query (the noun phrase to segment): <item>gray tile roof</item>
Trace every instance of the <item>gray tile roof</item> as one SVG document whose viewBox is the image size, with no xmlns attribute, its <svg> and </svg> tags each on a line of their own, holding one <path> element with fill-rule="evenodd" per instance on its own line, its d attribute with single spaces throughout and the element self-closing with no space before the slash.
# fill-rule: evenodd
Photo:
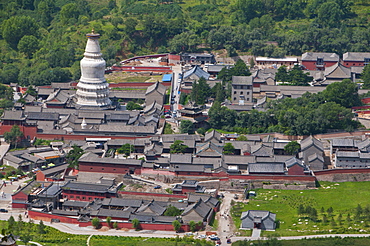
<svg viewBox="0 0 370 246">
<path fill-rule="evenodd" d="M 148 209 L 153 213 L 156 215 L 163 215 L 167 208 L 162 206 L 158 203 L 155 201 L 151 201 L 149 204 L 143 205 L 139 208 L 137 209 L 136 214 L 139 214 L 143 212 Z"/>
<path fill-rule="evenodd" d="M 170 161 L 171 165 L 173 163 L 190 164 L 192 163 L 192 154 L 171 154 L 170 157 Z"/>
<path fill-rule="evenodd" d="M 369 58 L 370 60 L 370 53 L 366 52 L 347 52 L 343 54 L 343 60 L 344 62 L 348 61 L 352 61 L 363 62 L 365 58 Z"/>
<path fill-rule="evenodd" d="M 147 95 L 151 93 L 156 90 L 160 93 L 158 94 L 165 95 L 166 89 L 166 87 L 162 84 L 159 82 L 157 82 L 147 88 L 145 95 Z"/>
<path fill-rule="evenodd" d="M 212 208 L 208 205 L 201 199 L 199 201 L 187 207 L 182 214 L 182 216 L 186 216 L 188 214 L 193 210 L 200 216 L 203 218 L 206 218 L 212 210 Z"/>
<path fill-rule="evenodd" d="M 223 156 L 224 162 L 225 164 L 230 165 L 245 165 L 249 163 L 254 163 L 256 159 L 256 157 L 254 156 L 247 156 L 229 155 L 225 155 Z"/>
<path fill-rule="evenodd" d="M 355 143 L 353 139 L 334 138 L 333 140 L 332 138 L 331 144 L 333 148 L 336 147 L 354 147 L 355 145 Z"/>
<path fill-rule="evenodd" d="M 39 120 L 41 119 L 45 121 L 45 120 L 50 121 L 58 121 L 59 119 L 59 113 L 55 113 L 39 112 L 28 112 L 27 115 L 27 119 L 30 120 Z"/>
<path fill-rule="evenodd" d="M 68 200 L 64 202 L 63 205 L 63 206 L 74 207 L 85 207 L 89 205 L 89 202 L 82 201 Z"/>
<path fill-rule="evenodd" d="M 200 165 L 184 164 L 180 164 L 176 165 L 174 166 L 176 167 L 170 168 L 170 171 L 179 172 L 204 172 L 205 170 L 204 166 Z"/>
<path fill-rule="evenodd" d="M 121 218 L 126 219 L 130 218 L 131 213 L 128 211 L 119 210 L 109 209 L 100 208 L 96 213 L 90 215 L 105 217 L 117 218 Z"/>
<path fill-rule="evenodd" d="M 347 151 L 337 151 L 335 155 L 336 155 L 337 158 L 343 157 L 352 158 L 358 158 L 360 157 L 360 153 L 356 151 L 357 152 Z"/>
<path fill-rule="evenodd" d="M 99 132 L 104 133 L 104 132 L 109 133 L 117 133 L 120 135 L 131 134 L 129 135 L 136 134 L 150 135 L 156 133 L 155 128 L 155 126 L 127 126 L 117 123 L 111 123 L 107 124 L 103 124 L 99 126 Z"/>
<path fill-rule="evenodd" d="M 153 220 L 154 219 L 153 216 L 147 215 L 141 215 L 135 214 L 131 214 L 129 220 L 130 221 L 135 220 L 133 219 L 137 219 L 141 222 L 151 223 Z"/>
<path fill-rule="evenodd" d="M 273 148 L 268 146 L 265 144 L 260 144 L 252 146 L 251 147 L 251 155 L 255 156 L 268 157 L 272 157 L 273 155 Z"/>
<path fill-rule="evenodd" d="M 248 172 L 256 174 L 261 173 L 279 174 L 283 174 L 285 171 L 285 164 L 277 163 L 252 163 L 248 165 Z"/>
<path fill-rule="evenodd" d="M 312 136 L 309 136 L 300 142 L 301 147 L 301 151 L 303 151 L 312 146 L 314 146 L 321 150 L 321 151 L 325 151 L 324 150 L 322 142 Z"/>
<path fill-rule="evenodd" d="M 370 139 L 368 138 L 367 138 L 363 141 L 357 141 L 355 142 L 355 146 L 357 146 L 360 150 L 368 148 L 370 145 Z"/>
<path fill-rule="evenodd" d="M 221 133 L 217 132 L 219 131 L 213 130 L 211 131 L 206 133 L 205 136 L 204 141 L 207 142 L 213 139 L 214 139 L 218 142 L 221 141 Z"/>
<path fill-rule="evenodd" d="M 340 58 L 339 55 L 338 55 L 334 53 L 321 53 L 307 52 L 303 54 L 301 60 L 304 61 L 316 61 L 318 57 L 319 58 L 323 58 L 324 61 L 330 61 L 339 62 Z"/>
<path fill-rule="evenodd" d="M 338 61 L 338 63 L 332 66 L 328 67 L 325 68 L 324 75 L 327 79 L 331 79 L 340 78 L 340 79 L 347 78 L 351 79 L 352 77 L 351 73 L 351 69 L 344 66 L 340 63 Z"/>
<path fill-rule="evenodd" d="M 193 74 L 194 74 L 199 78 L 203 77 L 204 78 L 207 80 L 209 79 L 210 75 L 210 74 L 201 69 L 198 65 L 197 65 L 192 68 L 192 69 L 185 71 L 183 75 L 183 79 L 185 79 L 189 77 Z"/>
<path fill-rule="evenodd" d="M 102 193 L 114 193 L 117 191 L 110 185 L 106 185 L 94 183 L 90 183 L 72 182 L 71 181 L 66 184 L 67 185 L 62 186 L 62 189 L 65 190 L 83 191 L 87 192 Z"/>
<path fill-rule="evenodd" d="M 307 157 L 309 158 L 307 159 L 309 163 L 316 160 L 317 158 L 320 162 L 324 162 L 324 160 L 323 156 L 319 155 L 316 153 L 313 154 Z"/>
<path fill-rule="evenodd" d="M 253 85 L 253 77 L 251 76 L 232 76 L 232 85 Z"/>
<path fill-rule="evenodd" d="M 142 164 L 142 160 L 130 159 L 125 159 L 105 158 L 101 158 L 94 154 L 90 152 L 87 152 L 80 157 L 79 162 L 98 163 L 108 164 L 123 165 L 128 165 L 141 166 Z"/>
<path fill-rule="evenodd" d="M 3 115 L 2 118 L 4 120 L 24 120 L 25 118 L 23 114 L 23 111 L 21 110 L 13 111 L 5 110 Z"/>
<path fill-rule="evenodd" d="M 304 167 L 304 166 L 301 160 L 298 159 L 294 157 L 289 159 L 285 162 L 286 167 L 289 168 L 297 164 L 298 165 L 302 167 Z"/>
<path fill-rule="evenodd" d="M 142 205 L 143 201 L 138 199 L 134 199 L 110 198 L 106 198 L 102 201 L 102 205 L 105 206 L 123 207 L 127 207 L 138 208 Z"/>
</svg>

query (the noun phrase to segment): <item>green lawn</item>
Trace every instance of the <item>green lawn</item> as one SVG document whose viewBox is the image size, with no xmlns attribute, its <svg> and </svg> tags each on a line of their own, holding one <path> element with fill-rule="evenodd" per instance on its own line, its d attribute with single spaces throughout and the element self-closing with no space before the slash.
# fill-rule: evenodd
<svg viewBox="0 0 370 246">
<path fill-rule="evenodd" d="M 276 219 L 280 222 L 276 232 L 263 232 L 261 236 L 265 236 L 278 233 L 280 236 L 317 234 L 330 233 L 370 233 L 370 225 L 370 182 L 354 182 L 336 183 L 322 182 L 320 188 L 316 189 L 299 191 L 289 190 L 272 190 L 256 189 L 257 197 L 250 200 L 249 204 L 236 203 L 231 210 L 236 227 L 240 228 L 240 218 L 241 212 L 249 210 L 269 210 L 277 215 Z M 307 215 L 298 216 L 297 207 L 302 204 L 305 207 L 310 206 L 316 209 L 318 216 L 316 222 Z M 362 208 L 363 212 L 356 217 L 356 208 L 359 203 Z M 333 212 L 329 215 L 327 211 L 332 206 Z M 323 220 L 325 214 L 328 221 L 325 224 Z M 337 219 L 340 213 L 342 216 L 342 220 Z M 346 218 L 350 214 L 349 219 Z"/>
<path fill-rule="evenodd" d="M 265 241 L 239 241 L 232 244 L 232 246 L 248 246 L 252 245 L 259 246 L 268 246 L 272 245 L 279 246 L 298 246 L 296 245 L 303 246 L 339 246 L 344 245 L 349 246 L 366 246 L 370 245 L 370 238 L 341 238 L 332 236 L 334 237 L 328 238 L 313 239 L 291 240 L 283 240 L 277 241 L 273 239 Z"/>
<path fill-rule="evenodd" d="M 75 235 L 61 232 L 52 227 L 46 226 L 41 231 L 39 224 L 23 222 L 14 222 L 11 227 L 8 221 L 0 221 L 0 231 L 6 229 L 5 234 L 11 232 L 22 239 L 23 237 L 28 236 L 30 241 L 34 241 L 46 246 L 77 246 L 86 245 L 89 235 Z M 134 237 L 125 237 L 125 232 L 122 230 L 122 236 L 105 236 L 95 235 L 90 238 L 90 246 L 107 246 L 105 245 L 113 246 L 173 246 L 177 245 L 186 246 L 194 245 L 201 246 L 212 246 L 214 242 L 209 242 L 191 237 L 175 238 L 156 238 Z M 21 242 L 19 244 L 24 245 Z"/>
</svg>

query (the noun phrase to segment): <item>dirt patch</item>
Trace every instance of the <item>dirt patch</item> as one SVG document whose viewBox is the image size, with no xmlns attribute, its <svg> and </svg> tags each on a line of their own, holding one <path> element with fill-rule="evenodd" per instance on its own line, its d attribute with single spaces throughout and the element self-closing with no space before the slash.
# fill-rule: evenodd
<svg viewBox="0 0 370 246">
<path fill-rule="evenodd" d="M 102 226 L 99 230 L 100 231 L 108 231 L 110 228 L 106 226 Z"/>
<path fill-rule="evenodd" d="M 119 230 L 127 232 L 131 229 L 126 228 L 122 228 Z"/>
</svg>

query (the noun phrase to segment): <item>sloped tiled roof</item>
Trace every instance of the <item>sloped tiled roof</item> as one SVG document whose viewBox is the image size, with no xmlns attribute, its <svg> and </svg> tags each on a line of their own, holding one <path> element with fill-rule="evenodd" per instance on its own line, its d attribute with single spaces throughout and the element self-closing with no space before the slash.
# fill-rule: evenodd
<svg viewBox="0 0 370 246">
<path fill-rule="evenodd" d="M 252 85 L 253 83 L 253 77 L 251 76 L 232 76 L 232 84 L 235 85 Z"/>
<path fill-rule="evenodd" d="M 357 61 L 361 62 L 364 61 L 365 58 L 369 58 L 370 60 L 370 53 L 366 52 L 347 52 L 343 54 L 343 61 Z"/>
<path fill-rule="evenodd" d="M 329 67 L 326 67 L 325 69 L 324 76 L 327 78 L 331 79 L 332 78 L 338 78 L 342 79 L 347 78 L 351 79 L 351 69 L 344 66 L 340 63 L 339 62 L 334 65 Z"/>
<path fill-rule="evenodd" d="M 316 61 L 318 57 L 319 58 L 323 58 L 324 61 L 332 61 L 339 62 L 340 56 L 334 53 L 321 53 L 307 52 L 303 54 L 301 60 L 304 61 Z"/>
<path fill-rule="evenodd" d="M 157 82 L 147 88 L 145 95 L 147 95 L 151 93 L 155 90 L 157 90 L 161 95 L 165 95 L 166 89 L 166 87 L 162 84 L 159 82 Z"/>
<path fill-rule="evenodd" d="M 266 173 L 277 174 L 275 173 L 283 174 L 285 171 L 285 164 L 279 163 L 252 163 L 248 165 L 248 172 L 251 173 Z"/>
<path fill-rule="evenodd" d="M 307 157 L 309 158 L 307 159 L 309 163 L 317 159 L 321 162 L 324 162 L 324 160 L 323 156 L 319 155 L 316 153 L 313 154 Z"/>
<path fill-rule="evenodd" d="M 192 69 L 185 71 L 183 75 L 183 79 L 185 79 L 192 75 L 193 74 L 194 74 L 199 78 L 203 77 L 204 78 L 207 80 L 209 79 L 210 75 L 210 74 L 201 69 L 198 65 L 197 65 L 192 68 Z"/>
<path fill-rule="evenodd" d="M 301 147 L 301 151 L 303 151 L 312 146 L 316 146 L 319 149 L 323 151 L 324 151 L 324 148 L 322 142 L 315 138 L 311 135 L 300 142 Z"/>
</svg>

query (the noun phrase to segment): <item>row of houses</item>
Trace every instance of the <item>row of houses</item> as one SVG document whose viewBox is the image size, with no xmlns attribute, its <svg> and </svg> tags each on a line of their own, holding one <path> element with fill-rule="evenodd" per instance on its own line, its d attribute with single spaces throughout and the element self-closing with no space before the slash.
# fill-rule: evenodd
<svg viewBox="0 0 370 246">
<path fill-rule="evenodd" d="M 119 190 L 123 183 L 115 183 L 114 179 L 101 178 L 98 183 L 86 183 L 73 180 L 61 182 L 54 182 L 50 183 L 33 181 L 26 186 L 14 193 L 12 197 L 12 204 L 13 208 L 28 208 L 30 216 L 34 215 L 36 219 L 43 219 L 47 221 L 56 218 L 62 218 L 73 223 L 84 222 L 89 222 L 94 218 L 99 218 L 104 222 L 108 216 L 113 221 L 126 226 L 136 219 L 142 224 L 147 224 L 172 225 L 173 221 L 177 220 L 184 225 L 188 225 L 191 221 L 200 222 L 200 227 L 207 225 L 213 217 L 214 213 L 218 211 L 220 204 L 219 200 L 211 195 L 189 193 L 184 200 L 173 199 L 168 201 L 156 200 L 155 194 L 146 194 L 146 199 L 133 199 L 120 194 Z M 176 208 L 178 214 L 165 213 L 172 207 Z M 166 196 L 166 194 L 160 194 L 159 195 Z"/>
</svg>

